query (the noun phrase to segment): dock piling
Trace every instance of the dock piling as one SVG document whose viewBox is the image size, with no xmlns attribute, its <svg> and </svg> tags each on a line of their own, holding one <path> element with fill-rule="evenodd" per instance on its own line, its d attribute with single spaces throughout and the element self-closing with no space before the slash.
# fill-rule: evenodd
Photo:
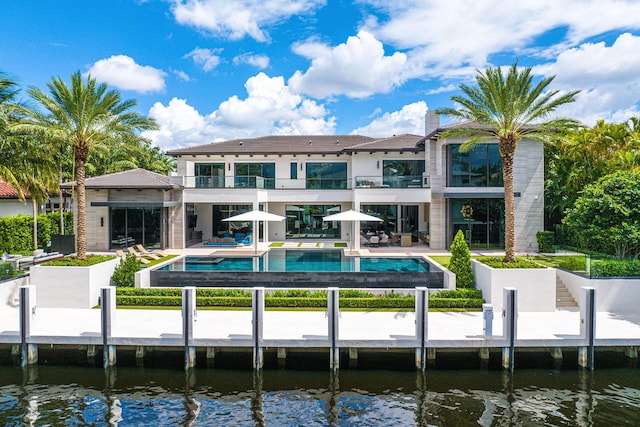
<svg viewBox="0 0 640 427">
<path fill-rule="evenodd" d="M 415 302 L 416 330 L 416 337 L 418 345 L 416 349 L 416 368 L 423 372 L 426 368 L 427 351 L 426 349 L 428 337 L 428 288 L 424 287 L 416 287 Z"/>
<path fill-rule="evenodd" d="M 253 367 L 256 371 L 262 369 L 263 365 L 263 349 L 262 345 L 263 337 L 263 329 L 264 309 L 265 305 L 264 298 L 264 287 L 254 287 L 252 293 L 252 322 L 253 356 Z"/>
<path fill-rule="evenodd" d="M 581 292 L 580 317 L 580 328 L 581 336 L 585 341 L 586 346 L 579 347 L 578 352 L 578 362 L 581 367 L 594 371 L 594 352 L 595 330 L 595 288 L 589 287 L 582 287 Z"/>
<path fill-rule="evenodd" d="M 106 369 L 116 364 L 116 346 L 110 344 L 111 339 L 114 327 L 116 306 L 116 289 L 110 286 L 101 288 L 101 330 L 103 349 L 103 367 Z"/>
<path fill-rule="evenodd" d="M 182 291 L 182 309 L 183 331 L 185 355 L 185 371 L 195 367 L 196 363 L 196 348 L 192 345 L 193 339 L 193 332 L 197 315 L 196 306 L 196 291 L 195 287 L 185 287 Z"/>
<path fill-rule="evenodd" d="M 338 345 L 339 335 L 339 289 L 335 287 L 330 287 L 328 290 L 328 335 L 330 347 L 330 369 L 334 372 L 339 369 L 339 349 Z"/>
<path fill-rule="evenodd" d="M 509 346 L 502 348 L 502 364 L 503 368 L 513 372 L 514 368 L 515 346 L 515 342 L 517 333 L 517 297 L 518 291 L 514 288 L 503 288 L 503 335 Z"/>
<path fill-rule="evenodd" d="M 21 366 L 25 367 L 29 365 L 36 364 L 38 360 L 38 349 L 36 344 L 30 343 L 30 338 L 36 314 L 36 287 L 29 285 L 20 287 L 19 297 L 20 317 L 21 356 Z"/>
</svg>

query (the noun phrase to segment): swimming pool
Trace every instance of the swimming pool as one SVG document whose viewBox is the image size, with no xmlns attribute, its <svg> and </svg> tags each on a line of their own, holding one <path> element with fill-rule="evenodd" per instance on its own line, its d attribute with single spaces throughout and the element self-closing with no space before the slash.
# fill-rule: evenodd
<svg viewBox="0 0 640 427">
<path fill-rule="evenodd" d="M 187 256 L 159 269 L 150 271 L 151 286 L 173 287 L 178 286 L 241 287 L 263 286 L 268 287 L 328 287 L 332 286 L 362 288 L 411 288 L 417 286 L 426 286 L 434 288 L 442 288 L 444 279 L 442 270 L 421 257 L 370 257 L 346 256 L 342 250 L 332 250 L 272 249 L 261 256 L 222 256 L 213 254 L 209 256 Z"/>
<path fill-rule="evenodd" d="M 188 256 L 171 264 L 161 268 L 161 270 L 177 271 L 261 271 L 284 272 L 297 271 L 306 272 L 430 272 L 430 265 L 424 258 L 412 257 L 352 257 L 344 256 L 343 250 L 281 250 L 273 249 L 261 257 L 207 256 Z"/>
</svg>

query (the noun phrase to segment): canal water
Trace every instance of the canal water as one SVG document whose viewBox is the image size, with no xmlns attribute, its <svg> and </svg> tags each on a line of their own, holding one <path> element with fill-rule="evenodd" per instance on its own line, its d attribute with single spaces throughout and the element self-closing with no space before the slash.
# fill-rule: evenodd
<svg viewBox="0 0 640 427">
<path fill-rule="evenodd" d="M 345 369 L 336 374 L 317 369 L 269 369 L 261 371 L 199 368 L 186 373 L 174 368 L 119 367 L 106 371 L 96 367 L 67 367 L 42 365 L 24 369 L 14 366 L 0 366 L 0 425 L 9 426 L 37 425 L 154 426 L 348 426 L 501 426 L 508 425 L 599 426 L 640 425 L 640 370 L 636 367 L 597 369 L 592 373 L 578 369 L 520 369 L 511 374 L 498 369 L 429 369 L 424 374 L 409 369 L 396 371 Z"/>
</svg>

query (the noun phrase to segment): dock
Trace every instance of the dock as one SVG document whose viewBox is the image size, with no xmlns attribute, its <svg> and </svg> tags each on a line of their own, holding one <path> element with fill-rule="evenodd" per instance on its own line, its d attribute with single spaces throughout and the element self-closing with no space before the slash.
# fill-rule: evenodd
<svg viewBox="0 0 640 427">
<path fill-rule="evenodd" d="M 357 360 L 358 348 L 370 351 L 387 351 L 394 348 L 415 351 L 416 368 L 424 370 L 428 361 L 436 358 L 439 351 L 459 351 L 476 352 L 481 359 L 488 358 L 489 351 L 501 351 L 503 368 L 513 370 L 515 365 L 515 350 L 544 349 L 555 359 L 562 358 L 562 349 L 578 349 L 579 366 L 593 370 L 594 348 L 615 348 L 623 351 L 628 358 L 637 358 L 637 349 L 640 345 L 640 313 L 590 312 L 595 295 L 592 289 L 584 288 L 579 311 L 519 312 L 517 308 L 517 290 L 505 288 L 505 302 L 512 298 L 513 305 L 507 304 L 503 313 L 494 314 L 490 305 L 485 304 L 482 312 L 428 312 L 428 288 L 416 288 L 416 308 L 414 312 L 368 311 L 340 311 L 338 288 L 329 288 L 327 311 L 269 311 L 264 309 L 264 288 L 253 288 L 253 310 L 198 310 L 195 304 L 195 287 L 183 289 L 183 306 L 181 310 L 115 309 L 115 287 L 102 288 L 102 305 L 100 309 L 63 309 L 38 307 L 35 287 L 23 285 L 20 289 L 20 303 L 18 307 L 0 306 L 0 344 L 11 347 L 13 352 L 20 355 L 22 365 L 37 364 L 38 346 L 74 345 L 86 347 L 88 352 L 96 353 L 102 348 L 105 368 L 117 364 L 117 347 L 134 347 L 140 356 L 144 358 L 145 348 L 185 349 L 185 369 L 195 368 L 195 351 L 206 349 L 207 358 L 215 357 L 216 352 L 234 348 L 253 352 L 252 369 L 262 369 L 263 349 L 276 350 L 279 358 L 286 358 L 287 349 L 313 349 L 330 353 L 330 369 L 338 370 L 340 350 L 348 350 L 350 358 Z"/>
</svg>

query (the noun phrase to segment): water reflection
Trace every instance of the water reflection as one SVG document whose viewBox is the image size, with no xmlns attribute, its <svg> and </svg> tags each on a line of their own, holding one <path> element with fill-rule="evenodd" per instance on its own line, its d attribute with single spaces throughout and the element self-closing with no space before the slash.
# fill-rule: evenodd
<svg viewBox="0 0 640 427">
<path fill-rule="evenodd" d="M 35 366 L 28 369 L 0 367 L 0 425 L 16 426 L 21 425 L 173 425 L 194 426 L 217 425 L 333 425 L 529 425 L 533 424 L 566 425 L 640 425 L 640 372 L 636 369 L 620 369 L 595 371 L 519 370 L 512 374 L 499 371 L 451 371 L 401 372 L 345 370 L 335 374 L 326 372 L 278 370 L 256 372 L 221 370 L 191 370 L 187 373 L 157 369 L 113 368 L 108 370 Z"/>
</svg>

